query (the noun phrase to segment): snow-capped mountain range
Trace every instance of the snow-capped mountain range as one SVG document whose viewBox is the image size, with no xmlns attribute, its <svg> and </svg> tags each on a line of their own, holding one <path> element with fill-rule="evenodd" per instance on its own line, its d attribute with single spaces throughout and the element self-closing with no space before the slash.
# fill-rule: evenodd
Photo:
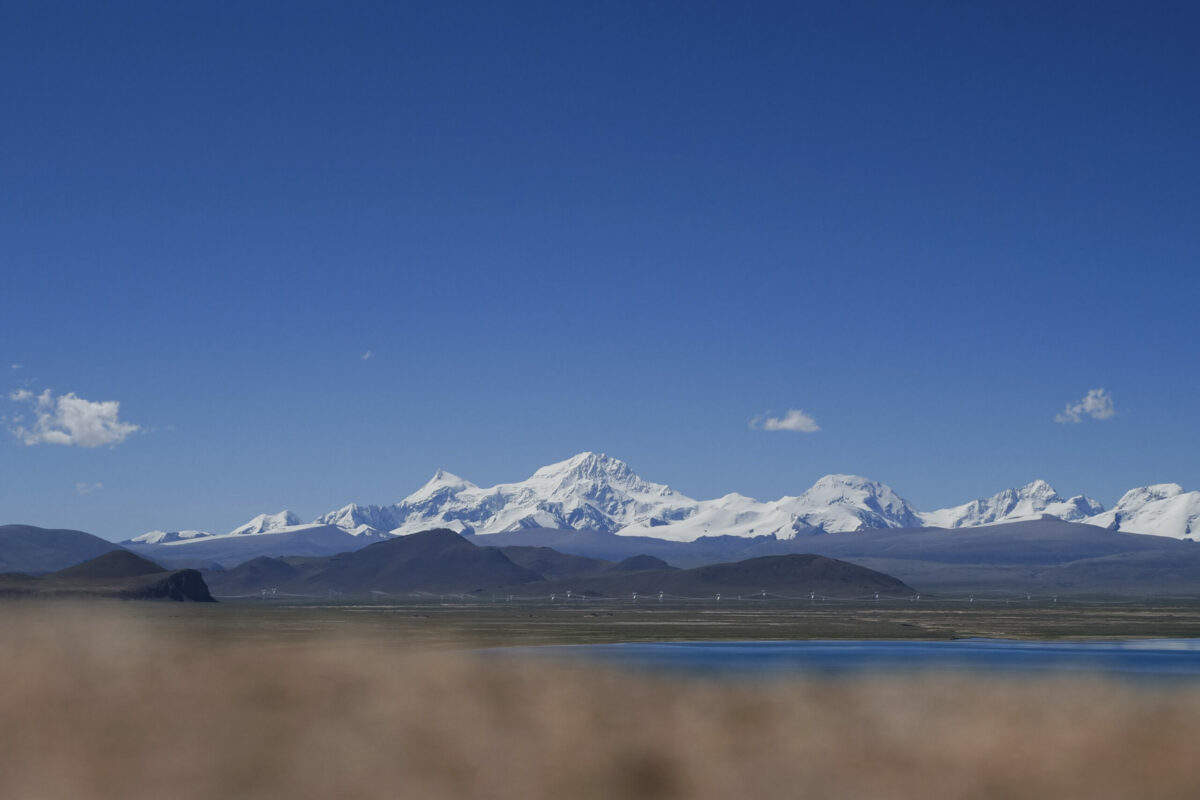
<svg viewBox="0 0 1200 800">
<path fill-rule="evenodd" d="M 531 528 L 588 529 L 630 536 L 647 536 L 676 541 L 691 541 L 704 536 L 728 535 L 746 537 L 773 535 L 780 539 L 872 529 L 925 527 L 962 528 L 1040 518 L 1047 516 L 1129 532 L 1191 539 L 1200 534 L 1200 491 L 1185 492 L 1178 484 L 1162 484 L 1129 490 L 1111 511 L 1087 496 L 1063 498 L 1043 480 L 958 506 L 921 513 L 888 486 L 853 475 L 827 475 L 799 495 L 764 502 L 737 493 L 699 502 L 664 485 L 643 480 L 621 460 L 587 451 L 566 460 L 540 468 L 527 480 L 484 488 L 440 469 L 427 484 L 398 503 L 384 506 L 349 504 L 305 524 L 290 511 L 261 515 L 219 538 L 277 534 L 323 526 L 335 527 L 358 537 L 382 538 L 440 527 L 473 534 L 487 534 Z M 205 531 L 153 531 L 128 540 L 132 543 L 184 546 L 217 537 Z"/>
</svg>

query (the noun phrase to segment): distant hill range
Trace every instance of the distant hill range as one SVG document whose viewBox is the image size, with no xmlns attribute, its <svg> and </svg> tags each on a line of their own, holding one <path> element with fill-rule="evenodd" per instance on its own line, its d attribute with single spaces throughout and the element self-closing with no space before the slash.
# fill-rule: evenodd
<svg viewBox="0 0 1200 800">
<path fill-rule="evenodd" d="M 1193 540 L 1200 532 L 1200 491 L 1185 491 L 1177 484 L 1160 484 L 1129 490 L 1111 510 L 1086 495 L 1063 498 L 1043 479 L 942 510 L 920 511 L 887 485 L 852 475 L 827 475 L 796 495 L 764 502 L 735 493 L 709 500 L 695 500 L 667 486 L 642 479 L 623 460 L 587 452 L 537 470 L 526 480 L 483 487 L 440 469 L 428 483 L 394 505 L 349 504 L 306 523 L 290 511 L 261 515 L 223 535 L 200 530 L 152 531 L 122 542 L 127 547 L 164 564 L 200 566 L 216 563 L 228 567 L 259 555 L 327 555 L 363 547 L 392 536 L 439 528 L 482 536 L 504 535 L 533 529 L 602 534 L 672 542 L 694 542 L 716 536 L 750 540 L 814 540 L 888 530 L 931 528 L 962 530 L 1006 523 L 1035 521 L 1047 517 L 1121 532 Z"/>
<path fill-rule="evenodd" d="M 637 553 L 655 556 L 677 566 L 692 566 L 789 553 L 819 554 L 871 568 L 893 576 L 927 593 L 953 593 L 1126 596 L 1173 596 L 1200 597 L 1200 542 L 1126 533 L 1046 517 L 1038 520 L 959 529 L 921 528 L 860 531 L 850 535 L 816 536 L 781 540 L 773 537 L 708 537 L 685 543 L 599 533 L 535 530 L 475 537 L 479 541 L 505 548 L 512 545 L 539 546 L 592 558 L 621 559 Z"/>
<path fill-rule="evenodd" d="M 77 598 L 100 597 L 119 599 L 163 600 L 212 602 L 213 598 L 200 573 L 191 569 L 172 571 L 119 547 L 86 561 L 44 575 L 31 575 L 11 572 L 0 574 L 0 597 L 47 598 Z"/>
<path fill-rule="evenodd" d="M 774 536 L 710 536 L 684 542 L 590 530 L 530 528 L 496 534 L 465 536 L 444 531 L 429 540 L 424 533 L 376 538 L 357 536 L 327 525 L 227 537 L 158 551 L 182 556 L 167 567 L 201 567 L 217 594 L 248 594 L 270 588 L 308 595 L 336 592 L 460 592 L 539 584 L 537 591 L 593 591 L 601 593 L 710 591 L 701 572 L 687 576 L 646 574 L 632 583 L 618 573 L 690 572 L 696 568 L 768 557 L 823 556 L 891 576 L 919 592 L 947 594 L 1200 597 L 1200 544 L 1187 540 L 1127 533 L 1049 518 L 966 528 L 867 529 L 850 533 L 781 538 Z M 17 571 L 44 573 L 82 561 L 93 549 L 110 550 L 117 547 L 82 532 L 44 531 L 26 526 L 0 527 L 0 563 L 25 565 Z M 747 582 L 764 585 L 749 587 L 731 582 L 725 591 L 761 591 L 766 587 L 765 576 Z M 690 583 L 671 589 L 679 579 Z"/>
<path fill-rule="evenodd" d="M 709 597 L 766 592 L 790 596 L 813 592 L 834 597 L 911 596 L 913 589 L 892 577 L 858 565 L 814 555 L 780 555 L 690 569 L 677 569 L 651 556 L 639 555 L 618 563 L 555 552 L 544 548 L 519 546 L 508 548 L 481 547 L 451 530 L 431 530 L 376 543 L 356 551 L 323 558 L 258 558 L 228 571 L 208 573 L 207 577 L 217 596 L 253 594 L 264 590 L 303 595 L 330 593 L 369 594 L 516 592 L 522 595 L 575 592 L 582 596 L 627 596 L 634 592 L 649 595 L 662 591 L 675 597 Z"/>
</svg>

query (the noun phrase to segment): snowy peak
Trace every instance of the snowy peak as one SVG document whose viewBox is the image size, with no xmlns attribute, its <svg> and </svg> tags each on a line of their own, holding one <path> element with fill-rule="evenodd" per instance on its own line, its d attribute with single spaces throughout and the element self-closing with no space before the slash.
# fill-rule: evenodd
<svg viewBox="0 0 1200 800">
<path fill-rule="evenodd" d="M 618 459 L 591 452 L 583 452 L 567 460 L 539 468 L 530 478 L 528 482 L 543 482 L 553 484 L 561 489 L 582 483 L 601 484 L 616 484 L 645 483 L 635 475 L 626 463 Z"/>
<path fill-rule="evenodd" d="M 449 497 L 465 490 L 478 489 L 476 485 L 458 476 L 439 468 L 432 478 L 417 491 L 407 497 L 404 502 L 409 503 L 419 503 L 428 502 L 431 498 Z"/>
<path fill-rule="evenodd" d="M 868 508 L 899 519 L 911 516 L 915 521 L 915 510 L 889 486 L 856 475 L 835 474 L 822 477 L 800 496 L 806 503 L 816 505 L 844 505 Z"/>
<path fill-rule="evenodd" d="M 1015 492 L 1020 498 L 1043 499 L 1049 502 L 1056 501 L 1061 499 L 1053 487 L 1047 482 L 1041 479 L 1036 479 Z"/>
<path fill-rule="evenodd" d="M 807 525 L 828 532 L 838 532 L 877 528 L 918 527 L 921 523 L 916 510 L 889 486 L 856 475 L 834 474 L 823 477 L 797 498 L 797 504 L 806 510 L 802 515 Z"/>
<path fill-rule="evenodd" d="M 1081 495 L 1064 500 L 1047 481 L 1038 479 L 1018 489 L 1006 489 L 986 499 L 978 499 L 962 505 L 919 514 L 923 524 L 934 527 L 949 528 L 970 527 L 1038 518 L 1044 515 L 1054 516 L 1068 521 L 1079 521 L 1103 511 L 1103 506 L 1091 498 Z"/>
<path fill-rule="evenodd" d="M 1142 507 L 1150 503 L 1164 501 L 1185 494 L 1182 486 L 1176 483 L 1162 483 L 1133 489 L 1125 493 L 1119 501 L 1114 510 L 1121 509 L 1129 510 Z"/>
<path fill-rule="evenodd" d="M 680 518 L 693 511 L 696 503 L 663 485 L 650 483 L 637 476 L 624 461 L 588 451 L 540 468 L 524 481 L 483 488 L 441 470 L 431 482 L 392 508 L 396 521 L 393 532 L 406 533 L 440 526 L 475 533 L 491 533 L 533 527 L 588 529 L 613 532 L 641 520 L 657 519 L 661 523 Z"/>
<path fill-rule="evenodd" d="M 121 544 L 164 544 L 177 541 L 185 541 L 213 536 L 215 534 L 205 531 L 192 530 L 170 531 L 155 530 L 130 538 Z"/>
<path fill-rule="evenodd" d="M 372 505 L 363 506 L 355 503 L 351 503 L 335 511 L 329 512 L 317 518 L 314 524 L 335 525 L 356 535 L 389 531 L 396 523 L 392 507 L 384 507 Z"/>
<path fill-rule="evenodd" d="M 271 532 L 302 524 L 300 518 L 291 511 L 284 510 L 275 514 L 260 514 L 248 522 L 230 531 L 228 535 L 234 536 L 241 535 L 253 535 Z"/>
<path fill-rule="evenodd" d="M 914 527 L 920 524 L 914 509 L 888 486 L 853 475 L 832 475 L 822 478 L 801 495 L 764 502 L 735 493 L 696 504 L 696 510 L 678 521 L 630 525 L 618 531 L 621 535 L 651 536 L 679 541 L 689 541 L 705 536 L 729 535 L 746 537 L 773 536 L 782 539 L 825 533 L 839 533 L 874 528 Z"/>
<path fill-rule="evenodd" d="M 1163 483 L 1134 489 L 1125 493 L 1112 510 L 1097 515 L 1087 520 L 1091 524 L 1123 532 L 1156 534 L 1182 539 L 1200 539 L 1200 491 L 1185 492 L 1179 484 Z"/>
</svg>

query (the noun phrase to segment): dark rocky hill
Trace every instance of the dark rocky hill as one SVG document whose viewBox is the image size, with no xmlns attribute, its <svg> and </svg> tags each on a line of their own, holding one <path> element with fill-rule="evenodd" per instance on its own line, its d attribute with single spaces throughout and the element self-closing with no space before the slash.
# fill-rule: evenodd
<svg viewBox="0 0 1200 800">
<path fill-rule="evenodd" d="M 119 550 L 103 554 L 92 560 L 40 577 L 16 574 L 0 575 L 0 597 L 47 598 L 68 598 L 77 599 L 96 598 L 214 602 L 209 589 L 199 571 L 190 569 L 169 571 L 132 553 Z"/>
</svg>

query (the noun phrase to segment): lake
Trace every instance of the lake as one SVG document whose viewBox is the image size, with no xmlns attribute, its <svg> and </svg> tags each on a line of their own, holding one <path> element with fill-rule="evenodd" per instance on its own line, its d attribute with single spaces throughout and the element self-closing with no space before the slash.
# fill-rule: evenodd
<svg viewBox="0 0 1200 800">
<path fill-rule="evenodd" d="M 1054 642 L 983 639 L 967 639 L 948 641 L 880 641 L 876 640 L 669 642 L 501 648 L 494 652 L 567 660 L 585 660 L 635 669 L 742 676 L 782 677 L 793 674 L 832 675 L 875 672 L 888 673 L 952 669 L 957 670 L 1020 673 L 1089 673 L 1115 675 L 1192 677 L 1200 675 L 1200 639 L 1164 639 Z"/>
</svg>

